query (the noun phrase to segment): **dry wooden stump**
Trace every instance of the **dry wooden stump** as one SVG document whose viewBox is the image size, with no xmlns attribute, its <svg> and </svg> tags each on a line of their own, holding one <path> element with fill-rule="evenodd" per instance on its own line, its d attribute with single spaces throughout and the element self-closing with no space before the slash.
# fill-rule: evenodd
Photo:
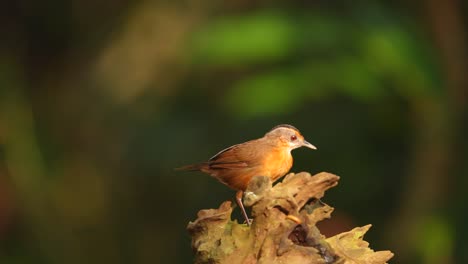
<svg viewBox="0 0 468 264">
<path fill-rule="evenodd" d="M 337 185 L 339 177 L 332 174 L 323 172 L 313 176 L 305 172 L 296 174 L 291 173 L 286 176 L 284 180 L 273 187 L 269 177 L 254 177 L 244 195 L 244 205 L 252 207 L 253 224 L 249 227 L 231 220 L 232 207 L 230 201 L 223 202 L 218 209 L 211 209 L 199 211 L 197 220 L 189 223 L 187 228 L 192 237 L 192 246 L 195 252 L 195 263 L 243 263 L 247 264 L 262 263 L 302 263 L 316 264 L 321 263 L 358 263 L 373 264 L 386 263 L 394 254 L 389 251 L 382 251 L 374 252 L 363 239 L 363 235 L 367 232 L 371 225 L 356 228 L 350 231 L 326 239 L 316 227 L 316 223 L 330 216 L 333 208 L 320 201 L 326 190 Z"/>
</svg>

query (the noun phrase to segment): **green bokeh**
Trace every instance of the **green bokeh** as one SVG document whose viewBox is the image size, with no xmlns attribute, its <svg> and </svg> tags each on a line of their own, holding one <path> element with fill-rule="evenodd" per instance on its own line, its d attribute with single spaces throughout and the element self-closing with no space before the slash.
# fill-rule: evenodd
<svg viewBox="0 0 468 264">
<path fill-rule="evenodd" d="M 293 171 L 332 172 L 341 176 L 339 185 L 328 192 L 323 200 L 335 208 L 332 226 L 335 232 L 371 223 L 373 227 L 366 238 L 375 250 L 389 249 L 395 252 L 395 263 L 465 263 L 468 259 L 464 237 L 468 232 L 464 221 L 467 217 L 465 188 L 467 167 L 468 145 L 464 139 L 468 123 L 464 94 L 467 50 L 462 41 L 467 29 L 457 18 L 467 14 L 461 3 L 448 17 L 428 2 L 414 3 L 383 1 L 313 1 L 266 2 L 262 1 L 197 2 L 139 1 L 94 2 L 16 2 L 6 6 L 0 50 L 0 263 L 190 263 L 193 257 L 186 227 L 200 209 L 214 208 L 226 200 L 233 199 L 234 193 L 211 177 L 199 173 L 187 174 L 174 171 L 175 167 L 205 160 L 225 147 L 262 136 L 275 125 L 289 123 L 299 128 L 307 140 L 318 146 L 318 151 L 295 150 Z M 439 35 L 447 31 L 460 34 Z"/>
</svg>

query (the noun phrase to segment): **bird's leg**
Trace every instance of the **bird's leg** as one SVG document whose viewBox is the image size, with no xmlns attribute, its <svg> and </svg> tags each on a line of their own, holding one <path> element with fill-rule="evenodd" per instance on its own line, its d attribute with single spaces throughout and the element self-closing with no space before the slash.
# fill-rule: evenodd
<svg viewBox="0 0 468 264">
<path fill-rule="evenodd" d="M 247 213 L 244 208 L 242 200 L 243 196 L 243 192 L 242 190 L 238 190 L 236 194 L 236 201 L 241 210 L 242 213 L 248 226 L 252 225 L 251 224 L 250 219 L 248 217 Z"/>
</svg>

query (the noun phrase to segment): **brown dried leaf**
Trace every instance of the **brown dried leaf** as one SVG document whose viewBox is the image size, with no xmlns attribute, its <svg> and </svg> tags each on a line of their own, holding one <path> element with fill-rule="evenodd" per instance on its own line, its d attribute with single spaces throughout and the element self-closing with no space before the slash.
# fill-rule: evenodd
<svg viewBox="0 0 468 264">
<path fill-rule="evenodd" d="M 343 264 L 382 264 L 387 262 L 394 254 L 390 251 L 380 251 L 376 252 L 369 248 L 369 243 L 363 240 L 364 235 L 370 228 L 371 224 L 361 227 L 354 228 L 353 230 L 336 235 L 327 239 L 326 240 L 334 250 L 337 255 L 344 261 Z"/>
</svg>

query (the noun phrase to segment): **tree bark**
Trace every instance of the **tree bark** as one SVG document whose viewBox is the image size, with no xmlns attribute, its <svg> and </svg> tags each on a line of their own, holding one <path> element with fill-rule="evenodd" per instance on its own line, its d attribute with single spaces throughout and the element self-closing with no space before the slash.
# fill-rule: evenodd
<svg viewBox="0 0 468 264">
<path fill-rule="evenodd" d="M 244 263 L 249 264 L 260 263 L 308 263 L 312 264 L 321 263 L 362 263 L 371 264 L 386 263 L 394 254 L 389 251 L 382 251 L 374 252 L 362 238 L 371 225 L 356 228 L 329 238 L 325 238 L 316 226 L 317 222 L 330 217 L 333 208 L 325 204 L 319 199 L 323 197 L 325 191 L 338 184 L 339 176 L 323 172 L 313 176 L 305 172 L 296 174 L 291 173 L 286 176 L 284 180 L 273 187 L 271 180 L 267 177 L 260 176 L 252 179 L 244 195 L 244 205 L 252 207 L 253 224 L 249 226 L 231 220 L 232 207 L 230 201 L 224 201 L 218 209 L 209 209 L 199 211 L 197 220 L 189 223 L 187 228 L 192 238 L 192 246 L 195 252 L 195 263 Z"/>
</svg>

